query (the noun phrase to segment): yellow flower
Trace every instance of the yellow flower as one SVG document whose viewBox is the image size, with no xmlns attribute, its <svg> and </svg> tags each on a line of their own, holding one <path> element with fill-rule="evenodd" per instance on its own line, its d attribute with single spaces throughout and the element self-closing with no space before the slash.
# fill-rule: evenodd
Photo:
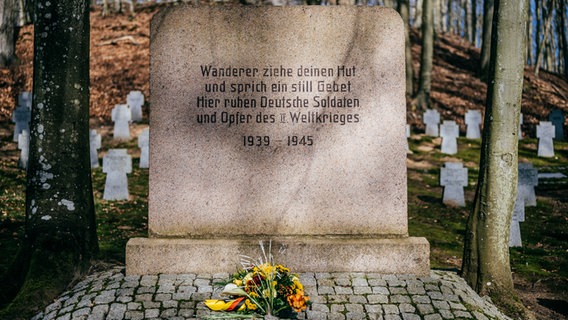
<svg viewBox="0 0 568 320">
<path fill-rule="evenodd" d="M 293 279 L 294 286 L 296 290 L 296 293 L 302 292 L 302 295 L 304 290 L 303 284 L 299 281 L 299 278 L 295 277 Z"/>
<path fill-rule="evenodd" d="M 252 300 L 248 299 L 245 302 L 246 308 L 249 310 L 253 311 L 257 309 L 257 305 L 254 303 L 250 301 Z"/>
<path fill-rule="evenodd" d="M 272 275 L 274 271 L 274 267 L 270 264 L 269 263 L 265 263 L 258 266 L 258 270 L 265 276 L 267 277 Z"/>
<path fill-rule="evenodd" d="M 279 272 L 286 273 L 290 272 L 290 269 L 287 268 L 279 264 L 280 265 L 276 265 L 276 268 Z"/>
<path fill-rule="evenodd" d="M 243 281 L 239 279 L 235 279 L 234 281 L 233 279 L 233 283 L 240 287 L 241 285 L 242 287 Z"/>
</svg>

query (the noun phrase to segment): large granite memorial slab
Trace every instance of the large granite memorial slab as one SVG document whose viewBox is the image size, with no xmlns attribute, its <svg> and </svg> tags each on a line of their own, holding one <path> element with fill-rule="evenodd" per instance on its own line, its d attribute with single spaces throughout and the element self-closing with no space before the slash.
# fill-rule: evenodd
<svg viewBox="0 0 568 320">
<path fill-rule="evenodd" d="M 126 265 L 128 274 L 203 272 L 232 272 L 238 265 L 240 254 L 258 256 L 258 240 L 271 240 L 276 260 L 299 272 L 317 272 L 334 271 L 429 274 L 429 245 L 426 239 L 408 237 L 405 124 L 404 25 L 395 10 L 367 7 L 187 7 L 163 10 L 153 18 L 151 30 L 151 91 L 152 101 L 150 145 L 149 237 L 132 239 L 127 244 Z"/>
</svg>

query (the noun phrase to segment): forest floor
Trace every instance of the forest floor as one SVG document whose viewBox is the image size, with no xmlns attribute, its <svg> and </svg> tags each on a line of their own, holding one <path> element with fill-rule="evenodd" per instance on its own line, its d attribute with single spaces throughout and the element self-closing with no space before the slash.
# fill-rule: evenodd
<svg viewBox="0 0 568 320">
<path fill-rule="evenodd" d="M 422 111 L 412 109 L 409 103 L 407 110 L 407 121 L 414 129 L 409 141 L 411 152 L 408 156 L 409 235 L 426 237 L 431 243 L 432 268 L 460 269 L 465 225 L 472 203 L 478 171 L 480 141 L 459 138 L 459 154 L 450 157 L 439 153 L 440 139 L 423 136 Z M 132 90 L 141 90 L 147 99 L 144 108 L 145 117 L 150 110 L 151 100 L 149 93 L 149 25 L 152 16 L 160 6 L 145 6 L 140 8 L 135 17 L 119 14 L 103 17 L 98 7 L 91 13 L 91 127 L 99 130 L 103 136 L 103 150 L 119 147 L 133 151 L 134 163 L 133 168 L 137 168 L 138 150 L 135 139 L 121 143 L 113 142 L 107 133 L 111 130 L 111 111 L 114 105 L 125 103 L 127 94 Z M 537 186 L 538 207 L 526 207 L 527 223 L 521 223 L 524 247 L 511 249 L 511 263 L 515 284 L 522 301 L 541 319 L 568 319 L 568 179 L 557 179 Z M 17 249 L 19 240 L 23 233 L 25 172 L 17 167 L 18 147 L 12 140 L 13 125 L 10 119 L 19 93 L 32 90 L 33 61 L 33 27 L 27 26 L 21 29 L 17 45 L 18 65 L 0 71 L 0 273 L 4 271 Z M 455 120 L 460 126 L 461 136 L 465 133 L 464 114 L 471 109 L 484 110 L 486 86 L 476 75 L 480 52 L 460 36 L 438 34 L 435 45 L 432 90 L 433 108 L 437 109 L 444 120 Z M 129 176 L 130 201 L 109 202 L 101 200 L 104 186 L 104 175 L 99 167 L 93 170 L 93 182 L 95 193 L 102 261 L 124 263 L 124 246 L 128 238 L 147 235 L 147 194 L 148 170 L 135 169 Z M 559 75 L 541 71 L 539 77 L 535 77 L 531 69 L 526 67 L 522 107 L 524 139 L 519 144 L 519 160 L 532 162 L 542 172 L 561 172 L 568 176 L 568 143 L 555 143 L 557 157 L 548 159 L 537 158 L 535 132 L 539 121 L 547 120 L 550 111 L 556 107 L 568 114 L 568 82 Z M 466 189 L 467 206 L 463 208 L 448 207 L 441 203 L 442 188 L 438 184 L 439 169 L 443 162 L 459 159 L 468 167 L 470 184 Z M 419 70 L 420 39 L 417 31 L 412 32 L 415 75 Z M 148 123 L 146 117 L 142 124 L 133 126 L 133 137 Z"/>
</svg>

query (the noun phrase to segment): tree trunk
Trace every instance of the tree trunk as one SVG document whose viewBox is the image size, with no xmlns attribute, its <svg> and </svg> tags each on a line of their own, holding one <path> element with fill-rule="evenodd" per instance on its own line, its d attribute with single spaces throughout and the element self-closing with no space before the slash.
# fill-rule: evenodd
<svg viewBox="0 0 568 320">
<path fill-rule="evenodd" d="M 537 48 L 537 56 L 535 66 L 535 75 L 538 76 L 539 70 L 542 63 L 544 52 L 546 49 L 547 39 L 551 29 L 552 17 L 553 12 L 553 8 L 555 4 L 555 0 L 551 0 L 551 2 L 547 2 L 548 4 L 547 8 L 548 14 L 546 19 L 542 38 Z"/>
<path fill-rule="evenodd" d="M 412 105 L 423 111 L 430 107 L 430 98 L 432 69 L 432 63 L 434 44 L 433 46 L 434 39 L 432 9 L 432 0 L 423 0 L 422 31 L 422 40 L 421 61 L 420 70 L 419 87 L 414 99 Z"/>
<path fill-rule="evenodd" d="M 411 47 L 412 43 L 411 43 L 409 30 L 410 28 L 409 15 L 409 0 L 400 0 L 398 3 L 398 10 L 404 22 L 405 26 L 405 47 L 406 85 L 406 93 L 407 97 L 412 96 L 413 92 L 413 81 L 414 73 L 413 68 Z"/>
<path fill-rule="evenodd" d="M 64 290 L 75 277 L 86 271 L 91 259 L 98 251 L 94 205 L 91 182 L 89 140 L 89 0 L 59 0 L 47 5 L 36 3 L 36 13 L 34 45 L 34 74 L 30 148 L 27 173 L 25 239 L 11 271 L 23 276 L 8 278 L 0 282 L 0 301 L 9 301 L 17 293 L 10 305 L 0 313 L 0 318 L 27 319 Z"/>
<path fill-rule="evenodd" d="M 559 2 L 560 20 L 560 28 L 561 32 L 558 34 L 561 38 L 562 50 L 561 50 L 563 58 L 563 72 L 566 79 L 568 79 L 568 36 L 566 30 L 568 28 L 567 23 L 568 20 L 566 10 L 560 10 L 563 8 L 567 8 L 568 4 L 566 0 L 562 0 Z"/>
<path fill-rule="evenodd" d="M 478 33 L 477 32 L 477 0 L 471 0 L 471 19 L 472 31 L 471 29 L 472 37 L 472 43 L 475 47 L 476 46 Z"/>
<path fill-rule="evenodd" d="M 478 184 L 473 209 L 469 217 L 466 232 L 462 270 L 463 276 L 471 287 L 482 295 L 489 294 L 495 302 L 509 312 L 514 318 L 529 319 L 534 318 L 518 300 L 514 290 L 509 258 L 509 242 L 510 226 L 517 188 L 518 168 L 518 131 L 522 94 L 524 55 L 519 53 L 525 52 L 525 41 L 528 0 L 496 0 L 492 44 L 492 57 L 486 107 Z"/>
<path fill-rule="evenodd" d="M 422 12 L 423 4 L 423 0 L 417 0 L 415 1 L 414 10 L 414 22 L 413 26 L 416 28 L 421 28 L 422 26 L 422 17 L 423 13 Z"/>
<path fill-rule="evenodd" d="M 448 32 L 450 33 L 454 33 L 455 31 L 454 24 L 453 26 L 454 20 L 454 13 L 453 2 L 452 0 L 448 0 L 447 3 L 447 7 L 448 25 Z"/>
<path fill-rule="evenodd" d="M 442 17 L 442 0 L 436 0 L 432 3 L 434 18 L 434 30 L 435 34 L 442 33 L 442 22 L 443 24 Z"/>
<path fill-rule="evenodd" d="M 527 25 L 527 46 L 526 44 L 527 52 L 527 64 L 533 66 L 535 62 L 532 47 L 533 39 L 533 35 L 532 31 L 533 27 L 533 19 L 532 15 L 531 8 L 529 8 L 528 20 Z"/>
<path fill-rule="evenodd" d="M 16 60 L 15 51 L 16 41 L 18 34 L 17 26 L 18 12 L 18 4 L 16 0 L 2 0 L 0 3 L 0 67 L 8 67 Z"/>
<path fill-rule="evenodd" d="M 472 43 L 474 42 L 473 33 L 473 27 L 472 20 L 473 22 L 472 15 L 472 9 L 470 0 L 465 0 L 465 21 L 466 29 L 465 36 L 471 44 Z"/>
<path fill-rule="evenodd" d="M 448 16 L 448 8 L 447 3 L 441 0 L 439 1 L 440 5 L 441 25 L 441 29 L 443 33 L 449 32 L 448 31 L 448 23 L 449 25 Z"/>
<path fill-rule="evenodd" d="M 482 40 L 480 66 L 480 76 L 483 80 L 487 80 L 489 76 L 489 64 L 491 57 L 491 49 L 492 29 L 492 25 L 494 6 L 494 0 L 484 0 L 484 12 L 483 23 Z"/>
</svg>

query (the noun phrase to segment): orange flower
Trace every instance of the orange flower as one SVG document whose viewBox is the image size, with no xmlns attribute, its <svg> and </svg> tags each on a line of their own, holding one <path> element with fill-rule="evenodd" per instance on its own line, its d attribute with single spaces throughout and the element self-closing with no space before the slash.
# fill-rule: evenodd
<svg viewBox="0 0 568 320">
<path fill-rule="evenodd" d="M 289 304 L 296 312 L 300 312 L 306 309 L 306 302 L 310 299 L 302 294 L 298 293 L 297 294 L 293 294 L 288 296 L 287 299 Z"/>
</svg>

